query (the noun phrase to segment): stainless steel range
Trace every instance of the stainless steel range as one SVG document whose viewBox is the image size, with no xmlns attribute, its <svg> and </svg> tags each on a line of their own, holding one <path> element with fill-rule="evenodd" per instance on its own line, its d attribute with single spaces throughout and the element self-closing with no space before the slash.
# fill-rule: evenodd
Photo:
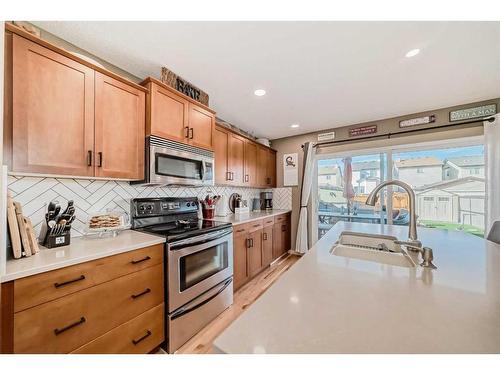
<svg viewBox="0 0 500 375">
<path fill-rule="evenodd" d="M 138 230 L 166 237 L 165 256 L 166 308 L 165 315 L 166 323 L 167 351 L 171 354 L 228 307 L 233 303 L 233 245 L 231 224 L 198 219 L 198 205 L 197 198 L 140 198 L 131 200 L 132 228 Z"/>
</svg>

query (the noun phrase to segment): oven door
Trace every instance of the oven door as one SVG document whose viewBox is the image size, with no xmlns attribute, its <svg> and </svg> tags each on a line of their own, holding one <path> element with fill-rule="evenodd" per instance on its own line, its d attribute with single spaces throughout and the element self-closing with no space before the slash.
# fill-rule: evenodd
<svg viewBox="0 0 500 375">
<path fill-rule="evenodd" d="M 191 301 L 233 275 L 233 244 L 232 227 L 167 244 L 168 260 L 168 310 L 171 312 Z"/>
<path fill-rule="evenodd" d="M 193 186 L 208 185 L 213 185 L 214 181 L 213 177 L 214 169 L 214 165 L 213 158 L 186 151 L 175 150 L 168 147 L 150 146 L 149 164 L 149 182 L 154 184 L 171 185 L 189 185 Z"/>
</svg>

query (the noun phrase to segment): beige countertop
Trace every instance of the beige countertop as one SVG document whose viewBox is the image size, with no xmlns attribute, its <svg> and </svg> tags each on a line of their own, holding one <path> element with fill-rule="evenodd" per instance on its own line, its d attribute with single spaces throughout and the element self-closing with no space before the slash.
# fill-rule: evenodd
<svg viewBox="0 0 500 375">
<path fill-rule="evenodd" d="M 6 262 L 6 274 L 1 276 L 1 282 L 5 282 L 73 265 L 109 256 L 165 242 L 165 238 L 131 230 L 125 230 L 115 237 L 106 237 L 102 238 L 94 237 L 79 237 L 71 238 L 71 245 L 50 249 L 40 247 L 40 252 L 30 257 L 18 259 L 11 259 Z"/>
<path fill-rule="evenodd" d="M 407 227 L 353 223 L 338 223 L 307 253 L 217 338 L 214 343 L 214 351 L 229 353 L 500 353 L 500 245 L 463 232 L 418 228 L 418 234 L 424 245 L 434 249 L 434 262 L 439 269 L 407 268 L 348 258 L 330 254 L 331 248 L 343 230 L 393 235 L 401 239 L 407 239 Z"/>
<path fill-rule="evenodd" d="M 232 214 L 223 217 L 215 216 L 213 220 L 216 221 L 233 223 L 231 224 L 235 225 L 242 224 L 256 220 L 263 219 L 267 217 L 274 216 L 286 213 L 291 212 L 291 210 L 284 210 L 274 209 L 269 211 L 251 211 L 247 214 L 238 215 Z"/>
</svg>

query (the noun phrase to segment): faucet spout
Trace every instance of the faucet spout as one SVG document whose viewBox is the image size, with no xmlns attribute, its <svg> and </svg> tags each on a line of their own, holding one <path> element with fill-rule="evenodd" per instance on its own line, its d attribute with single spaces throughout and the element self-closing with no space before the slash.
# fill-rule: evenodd
<svg viewBox="0 0 500 375">
<path fill-rule="evenodd" d="M 366 205 L 375 206 L 378 192 L 383 188 L 387 186 L 392 185 L 398 186 L 404 189 L 407 193 L 409 197 L 409 213 L 410 217 L 409 228 L 409 234 L 408 236 L 411 241 L 418 241 L 417 234 L 416 216 L 415 201 L 416 201 L 415 194 L 411 186 L 401 181 L 397 180 L 389 180 L 378 184 L 372 192 L 371 192 L 366 201 Z"/>
</svg>

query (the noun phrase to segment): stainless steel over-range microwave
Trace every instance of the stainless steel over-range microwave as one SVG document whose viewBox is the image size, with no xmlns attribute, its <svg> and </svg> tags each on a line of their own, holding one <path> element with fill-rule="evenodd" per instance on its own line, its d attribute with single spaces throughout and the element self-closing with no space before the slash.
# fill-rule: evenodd
<svg viewBox="0 0 500 375">
<path fill-rule="evenodd" d="M 214 185 L 214 152 L 181 143 L 168 140 L 154 136 L 150 136 L 146 138 L 145 173 L 145 180 L 132 182 L 138 184 L 154 186 L 176 185 L 199 186 L 210 186 Z"/>
</svg>

